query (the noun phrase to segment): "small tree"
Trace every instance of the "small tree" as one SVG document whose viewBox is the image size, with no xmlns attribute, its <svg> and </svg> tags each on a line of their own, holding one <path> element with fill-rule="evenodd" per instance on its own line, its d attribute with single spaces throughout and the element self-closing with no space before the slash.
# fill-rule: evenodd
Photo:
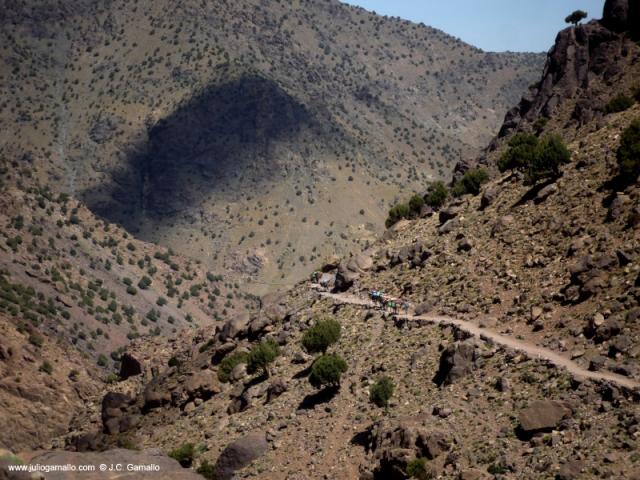
<svg viewBox="0 0 640 480">
<path fill-rule="evenodd" d="M 326 354 L 317 358 L 312 365 L 309 380 L 312 385 L 317 388 L 328 387 L 339 388 L 342 374 L 347 371 L 347 364 L 338 354 Z"/>
<path fill-rule="evenodd" d="M 435 209 L 442 207 L 444 204 L 448 196 L 448 192 L 447 188 L 442 181 L 434 181 L 430 186 L 427 194 L 425 198 L 425 203 Z"/>
<path fill-rule="evenodd" d="M 417 195 L 413 195 L 409 201 L 409 207 L 411 214 L 416 215 L 418 215 L 420 212 L 425 203 L 424 198 L 420 195 L 415 194 Z"/>
<path fill-rule="evenodd" d="M 620 144 L 617 153 L 617 159 L 619 167 L 619 176 L 625 183 L 630 184 L 636 181 L 640 175 L 640 117 L 631 123 L 628 128 L 626 128 L 621 137 Z"/>
<path fill-rule="evenodd" d="M 565 22 L 568 23 L 572 24 L 576 26 L 589 15 L 585 11 L 581 10 L 576 10 L 573 12 L 565 18 Z"/>
<path fill-rule="evenodd" d="M 536 153 L 536 148 L 538 144 L 538 139 L 535 135 L 528 133 L 517 133 L 508 141 L 508 148 L 501 156 L 498 162 L 498 167 L 501 172 L 508 170 L 513 170 L 527 168 L 532 161 Z"/>
<path fill-rule="evenodd" d="M 623 93 L 620 93 L 610 100 L 605 107 L 605 113 L 609 114 L 613 113 L 617 113 L 628 109 L 633 106 L 635 100 L 628 96 Z"/>
<path fill-rule="evenodd" d="M 341 335 L 341 327 L 340 323 L 333 319 L 321 319 L 313 326 L 305 331 L 302 338 L 302 347 L 309 353 L 325 353 L 329 346 L 337 342 Z"/>
<path fill-rule="evenodd" d="M 530 184 L 534 184 L 541 180 L 549 178 L 556 178 L 560 176 L 560 166 L 570 161 L 570 153 L 560 137 L 556 135 L 549 135 L 542 139 L 536 148 L 535 154 L 529 165 L 526 175 L 525 181 Z"/>
<path fill-rule="evenodd" d="M 386 228 L 389 228 L 400 220 L 404 218 L 408 218 L 411 212 L 410 207 L 406 204 L 402 203 L 393 207 L 389 210 L 388 217 L 385 223 Z"/>
<path fill-rule="evenodd" d="M 470 194 L 477 195 L 480 191 L 480 186 L 489 179 L 487 172 L 483 169 L 478 168 L 469 170 L 464 174 L 462 178 L 455 182 L 451 190 L 452 196 L 459 197 L 465 194 Z"/>
<path fill-rule="evenodd" d="M 244 352 L 235 352 L 235 353 L 225 356 L 218 367 L 218 377 L 221 382 L 225 383 L 229 381 L 230 374 L 237 365 L 243 363 L 247 363 L 248 359 L 248 354 Z"/>
<path fill-rule="evenodd" d="M 250 374 L 256 373 L 257 371 L 261 370 L 265 376 L 269 377 L 269 372 L 268 368 L 269 364 L 273 362 L 280 352 L 279 344 L 272 340 L 267 340 L 253 347 L 249 353 L 247 359 L 247 372 Z"/>
<path fill-rule="evenodd" d="M 374 384 L 370 390 L 370 400 L 379 407 L 386 407 L 389 401 L 392 396 L 395 387 L 393 382 L 390 378 L 385 376 L 381 378 Z"/>
<path fill-rule="evenodd" d="M 406 468 L 406 472 L 409 477 L 414 478 L 420 480 L 428 480 L 432 478 L 432 473 L 429 469 L 426 459 L 422 457 L 417 457 L 408 463 Z"/>
</svg>

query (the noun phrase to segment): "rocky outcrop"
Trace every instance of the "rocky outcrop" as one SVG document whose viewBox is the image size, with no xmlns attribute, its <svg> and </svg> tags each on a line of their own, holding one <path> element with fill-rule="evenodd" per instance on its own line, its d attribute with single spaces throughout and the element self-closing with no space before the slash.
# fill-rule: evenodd
<svg viewBox="0 0 640 480">
<path fill-rule="evenodd" d="M 572 410 L 567 403 L 551 400 L 536 400 L 519 413 L 519 426 L 522 432 L 529 434 L 545 431 L 549 431 L 557 427 L 561 420 L 571 415 Z"/>
<path fill-rule="evenodd" d="M 126 353 L 121 356 L 121 364 L 119 376 L 123 381 L 133 376 L 140 375 L 142 372 L 142 366 L 140 362 L 133 355 Z"/>
<path fill-rule="evenodd" d="M 472 372 L 474 366 L 474 362 L 476 357 L 475 348 L 471 343 L 461 342 L 457 342 L 448 346 L 442 353 L 440 359 L 439 368 L 435 376 L 434 381 L 437 385 L 445 386 L 453 383 Z"/>
<path fill-rule="evenodd" d="M 360 276 L 363 273 L 369 270 L 373 267 L 373 261 L 371 257 L 363 254 L 358 254 L 345 261 L 341 262 L 338 269 L 335 281 L 335 291 L 345 291 L 349 289 Z"/>
<path fill-rule="evenodd" d="M 235 441 L 226 447 L 218 459 L 215 466 L 216 478 L 220 480 L 228 480 L 232 478 L 235 472 L 246 466 L 264 454 L 268 447 L 266 436 L 264 432 L 253 432 Z"/>
</svg>

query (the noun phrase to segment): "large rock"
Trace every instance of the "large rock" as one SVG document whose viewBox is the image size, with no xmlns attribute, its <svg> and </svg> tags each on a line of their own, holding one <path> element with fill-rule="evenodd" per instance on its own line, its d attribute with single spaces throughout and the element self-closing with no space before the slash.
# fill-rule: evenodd
<svg viewBox="0 0 640 480">
<path fill-rule="evenodd" d="M 123 381 L 133 376 L 140 375 L 142 372 L 142 366 L 140 362 L 134 357 L 128 353 L 124 353 L 121 358 L 121 364 L 119 376 Z"/>
<path fill-rule="evenodd" d="M 519 421 L 520 429 L 525 433 L 533 433 L 545 431 L 549 431 L 557 427 L 561 420 L 568 417 L 572 414 L 572 410 L 566 403 L 552 400 L 535 400 L 528 407 L 522 410 L 519 414 Z"/>
<path fill-rule="evenodd" d="M 103 398 L 101 408 L 101 415 L 104 433 L 111 434 L 117 434 L 128 430 L 138 423 L 138 416 L 134 413 L 130 412 L 131 408 L 134 403 L 134 399 L 125 394 L 116 392 L 108 392 Z"/>
<path fill-rule="evenodd" d="M 268 447 L 265 432 L 253 432 L 235 441 L 226 447 L 218 459 L 215 466 L 216 480 L 228 480 L 232 478 L 235 472 L 247 466 L 266 452 Z"/>
<path fill-rule="evenodd" d="M 618 32 L 623 32 L 629 28 L 629 0 L 606 0 L 603 13 L 602 24 L 611 30 Z"/>
<path fill-rule="evenodd" d="M 184 383 L 184 389 L 187 395 L 189 401 L 196 398 L 200 398 L 206 400 L 210 398 L 214 395 L 221 392 L 221 388 L 216 374 L 210 370 L 201 370 L 196 372 L 192 372 L 187 378 Z"/>
<path fill-rule="evenodd" d="M 92 472 L 68 472 L 52 471 L 46 474 L 46 480 L 74 480 L 78 479 L 89 480 L 141 479 L 156 480 L 202 480 L 201 476 L 190 470 L 182 468 L 178 462 L 168 457 L 156 449 L 141 451 L 122 449 L 115 449 L 102 452 L 78 452 L 58 451 L 48 452 L 31 459 L 30 464 L 51 465 L 96 465 L 96 470 Z M 109 465 L 115 465 L 119 464 L 123 467 L 121 471 L 100 471 L 97 467 L 102 464 Z"/>
<path fill-rule="evenodd" d="M 218 335 L 219 339 L 223 342 L 237 338 L 246 335 L 247 333 L 250 320 L 249 312 L 242 312 L 229 319 L 223 326 Z"/>
<path fill-rule="evenodd" d="M 456 342 L 448 346 L 442 353 L 439 365 L 439 369 L 433 381 L 439 385 L 449 385 L 461 378 L 472 372 L 476 355 L 475 348 L 472 344 L 465 342 Z"/>
<path fill-rule="evenodd" d="M 360 276 L 363 272 L 370 270 L 373 266 L 373 259 L 369 256 L 363 254 L 359 254 L 352 257 L 346 262 L 341 262 L 338 269 L 335 281 L 335 289 L 338 291 L 344 291 L 349 289 Z"/>
</svg>

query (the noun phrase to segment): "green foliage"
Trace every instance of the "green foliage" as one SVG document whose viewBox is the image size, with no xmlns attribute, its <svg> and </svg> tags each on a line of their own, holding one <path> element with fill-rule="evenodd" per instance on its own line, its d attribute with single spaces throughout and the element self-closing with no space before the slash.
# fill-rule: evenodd
<svg viewBox="0 0 640 480">
<path fill-rule="evenodd" d="M 565 18 L 565 22 L 568 23 L 573 24 L 574 26 L 584 19 L 588 16 L 587 12 L 586 12 L 582 10 L 575 10 L 569 15 Z"/>
<path fill-rule="evenodd" d="M 44 343 L 44 339 L 41 335 L 34 333 L 29 336 L 28 341 L 33 345 L 37 347 L 42 347 L 43 343 Z"/>
<path fill-rule="evenodd" d="M 504 466 L 493 463 L 489 466 L 487 470 L 490 474 L 494 475 L 505 474 L 508 472 L 508 469 Z"/>
<path fill-rule="evenodd" d="M 475 168 L 467 171 L 459 180 L 455 182 L 451 190 L 452 195 L 455 197 L 459 197 L 465 194 L 471 194 L 476 195 L 480 192 L 480 188 L 483 183 L 487 182 L 489 178 L 487 172 L 481 168 Z"/>
<path fill-rule="evenodd" d="M 617 153 L 617 159 L 619 167 L 619 177 L 626 183 L 630 184 L 636 181 L 640 174 L 640 118 L 633 121 L 624 131 L 622 134 L 619 147 Z"/>
<path fill-rule="evenodd" d="M 434 181 L 429 187 L 428 193 L 425 198 L 425 203 L 431 207 L 435 209 L 442 207 L 444 204 L 448 196 L 448 189 L 442 181 Z"/>
<path fill-rule="evenodd" d="M 152 281 L 149 277 L 145 275 L 145 276 L 142 277 L 138 283 L 138 287 L 143 290 L 146 289 L 151 285 Z"/>
<path fill-rule="evenodd" d="M 608 114 L 620 112 L 626 110 L 631 107 L 634 103 L 634 99 L 622 93 L 620 93 L 610 100 L 605 107 L 605 112 Z"/>
<path fill-rule="evenodd" d="M 549 135 L 542 138 L 536 147 L 535 154 L 528 167 L 525 178 L 526 183 L 534 184 L 541 180 L 549 178 L 556 178 L 560 176 L 560 166 L 570 161 L 571 154 L 558 135 Z"/>
<path fill-rule="evenodd" d="M 309 377 L 309 381 L 315 388 L 328 387 L 339 387 L 342 373 L 347 372 L 347 364 L 338 354 L 324 354 L 317 358 L 313 363 L 311 367 L 311 371 Z"/>
<path fill-rule="evenodd" d="M 328 318 L 317 321 L 315 325 L 305 331 L 302 338 L 302 347 L 309 353 L 325 353 L 329 346 L 337 342 L 341 335 L 341 326 L 339 322 L 333 319 Z"/>
<path fill-rule="evenodd" d="M 250 375 L 260 370 L 266 375 L 268 375 L 268 365 L 273 362 L 280 353 L 279 345 L 273 340 L 262 341 L 259 345 L 254 346 L 249 353 L 247 360 L 247 371 Z"/>
<path fill-rule="evenodd" d="M 132 286 L 128 286 L 126 289 L 126 292 L 131 295 L 135 295 L 137 294 L 137 290 L 136 288 Z"/>
<path fill-rule="evenodd" d="M 419 214 L 421 210 L 425 203 L 425 202 L 424 198 L 420 195 L 417 194 L 413 195 L 409 201 L 409 207 L 411 214 L 415 215 Z"/>
<path fill-rule="evenodd" d="M 406 468 L 406 472 L 411 478 L 415 478 L 419 480 L 428 480 L 432 478 L 432 474 L 428 466 L 426 459 L 422 457 L 417 457 L 408 463 Z"/>
<path fill-rule="evenodd" d="M 54 369 L 53 368 L 52 364 L 48 361 L 45 360 L 40 367 L 39 370 L 49 375 L 51 375 L 52 374 Z"/>
<path fill-rule="evenodd" d="M 103 354 L 100 354 L 98 358 L 97 363 L 99 366 L 103 367 L 107 366 L 108 361 L 107 357 Z"/>
<path fill-rule="evenodd" d="M 211 464 L 205 459 L 199 466 L 196 470 L 196 472 L 208 480 L 216 480 L 215 465 Z"/>
<path fill-rule="evenodd" d="M 389 228 L 400 220 L 404 218 L 408 218 L 410 216 L 411 210 L 408 204 L 401 203 L 396 205 L 389 210 L 388 217 L 385 223 L 386 228 Z"/>
<path fill-rule="evenodd" d="M 234 368 L 239 364 L 243 363 L 247 363 L 248 359 L 248 353 L 242 352 L 238 352 L 225 356 L 219 365 L 218 370 L 218 377 L 221 382 L 225 383 L 229 381 L 229 377 Z"/>
<path fill-rule="evenodd" d="M 528 133 L 518 133 L 512 137 L 508 143 L 508 149 L 503 153 L 498 162 L 498 167 L 501 172 L 508 170 L 524 169 L 533 161 L 538 143 L 538 139 L 535 135 Z"/>
<path fill-rule="evenodd" d="M 184 443 L 179 447 L 173 450 L 169 453 L 169 457 L 170 457 L 176 460 L 184 467 L 189 468 L 193 462 L 195 455 L 195 447 L 193 443 Z"/>
<path fill-rule="evenodd" d="M 379 407 L 386 407 L 389 401 L 393 394 L 395 386 L 393 382 L 390 378 L 385 376 L 381 378 L 371 387 L 370 392 L 370 401 L 377 405 Z"/>
</svg>

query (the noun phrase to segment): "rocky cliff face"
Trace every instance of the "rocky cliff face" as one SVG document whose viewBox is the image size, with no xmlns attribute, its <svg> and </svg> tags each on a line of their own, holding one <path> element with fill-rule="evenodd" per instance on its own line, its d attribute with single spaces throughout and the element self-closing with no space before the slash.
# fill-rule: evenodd
<svg viewBox="0 0 640 480">
<path fill-rule="evenodd" d="M 567 107 L 562 120 L 582 125 L 594 118 L 602 115 L 606 101 L 612 97 L 614 91 L 611 87 L 625 80 L 625 72 L 637 66 L 638 54 L 632 47 L 632 36 L 637 34 L 640 22 L 638 2 L 626 0 L 608 0 L 605 5 L 602 20 L 565 29 L 559 33 L 553 46 L 549 53 L 542 78 L 539 83 L 524 96 L 518 105 L 508 112 L 497 138 L 503 137 L 516 130 L 526 129 L 537 119 L 541 117 L 548 118 L 565 104 L 570 103 Z"/>
</svg>

